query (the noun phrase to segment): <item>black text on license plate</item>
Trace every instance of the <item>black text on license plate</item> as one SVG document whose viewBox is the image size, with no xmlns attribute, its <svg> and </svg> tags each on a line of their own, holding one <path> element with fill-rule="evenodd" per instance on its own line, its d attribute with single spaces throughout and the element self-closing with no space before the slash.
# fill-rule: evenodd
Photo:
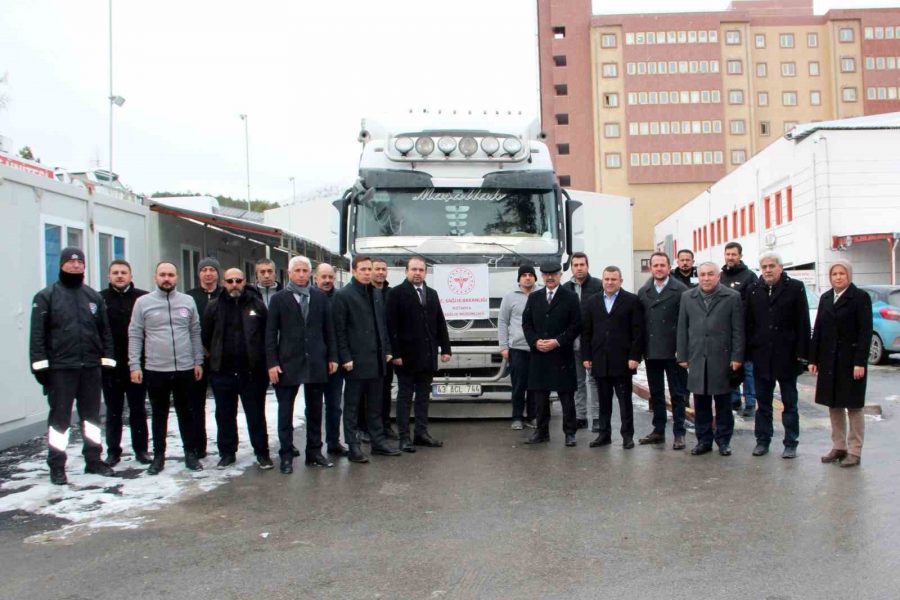
<svg viewBox="0 0 900 600">
<path fill-rule="evenodd" d="M 481 395 L 482 391 L 480 384 L 433 384 L 433 394 L 437 396 L 452 395 Z"/>
</svg>

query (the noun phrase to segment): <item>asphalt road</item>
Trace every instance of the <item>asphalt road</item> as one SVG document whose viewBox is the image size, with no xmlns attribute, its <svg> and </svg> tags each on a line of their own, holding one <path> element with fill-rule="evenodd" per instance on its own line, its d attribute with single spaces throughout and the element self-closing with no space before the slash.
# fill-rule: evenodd
<svg viewBox="0 0 900 600">
<path fill-rule="evenodd" d="M 136 530 L 101 527 L 71 537 L 34 536 L 63 524 L 51 518 L 9 513 L 0 515 L 1 598 L 17 599 L 189 598 L 193 599 L 404 598 L 740 598 L 774 600 L 845 598 L 881 600 L 900 597 L 900 463 L 894 444 L 900 434 L 900 369 L 893 365 L 872 370 L 869 400 L 883 404 L 884 419 L 868 419 L 862 468 L 844 469 L 818 461 L 830 446 L 826 411 L 810 403 L 808 389 L 803 387 L 800 457 L 783 461 L 776 450 L 764 458 L 752 458 L 753 438 L 749 423 L 740 422 L 733 444 L 736 453 L 727 459 L 714 454 L 696 457 L 664 447 L 588 449 L 591 434 L 579 432 L 577 448 L 563 448 L 559 416 L 552 421 L 552 443 L 535 448 L 522 445 L 523 435 L 499 421 L 433 423 L 432 431 L 446 446 L 396 458 L 375 457 L 368 466 L 341 462 L 331 470 L 304 468 L 299 460 L 291 477 L 249 468 L 226 483 L 157 510 Z M 637 435 L 650 431 L 650 413 L 636 409 Z"/>
</svg>

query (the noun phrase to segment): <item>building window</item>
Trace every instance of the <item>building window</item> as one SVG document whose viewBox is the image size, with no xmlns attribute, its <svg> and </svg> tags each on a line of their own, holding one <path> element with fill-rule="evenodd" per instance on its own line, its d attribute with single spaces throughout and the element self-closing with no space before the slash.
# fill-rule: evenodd
<svg viewBox="0 0 900 600">
<path fill-rule="evenodd" d="M 605 161 L 606 167 L 611 169 L 616 168 L 621 168 L 621 153 L 605 153 Z"/>
<path fill-rule="evenodd" d="M 768 93 L 766 92 L 758 92 L 757 97 L 758 95 L 758 106 L 768 106 L 769 102 Z"/>
<path fill-rule="evenodd" d="M 740 236 L 742 237 L 746 235 L 746 221 L 747 207 L 741 207 L 740 212 Z"/>
<path fill-rule="evenodd" d="M 865 68 L 868 70 L 874 70 L 875 68 L 876 62 L 874 57 L 869 56 L 865 58 Z"/>
<path fill-rule="evenodd" d="M 127 236 L 124 232 L 117 234 L 114 232 L 105 232 L 101 230 L 97 234 L 98 262 L 97 269 L 97 273 L 100 274 L 108 272 L 109 265 L 114 260 L 126 260 L 126 240 Z"/>
<path fill-rule="evenodd" d="M 569 125 L 569 117 L 568 113 L 560 113 L 555 115 L 557 125 Z"/>
<path fill-rule="evenodd" d="M 603 101 L 604 107 L 610 108 L 614 108 L 619 106 L 619 98 L 617 93 L 603 93 Z"/>
<path fill-rule="evenodd" d="M 855 58 L 851 57 L 841 57 L 841 72 L 847 73 L 856 71 L 856 67 Z"/>
<path fill-rule="evenodd" d="M 601 48 L 616 48 L 617 44 L 616 34 L 603 34 L 601 37 Z"/>
<path fill-rule="evenodd" d="M 729 30 L 725 32 L 725 43 L 728 45 L 739 45 L 741 42 L 741 32 L 738 30 Z"/>
<path fill-rule="evenodd" d="M 775 214 L 775 226 L 781 225 L 782 221 L 782 196 L 781 192 L 776 192 L 774 196 Z"/>
<path fill-rule="evenodd" d="M 871 27 L 866 27 L 864 30 L 864 38 L 867 39 L 874 39 L 874 35 L 873 28 Z"/>
<path fill-rule="evenodd" d="M 755 48 L 766 48 L 766 38 L 764 34 L 755 34 Z"/>
<path fill-rule="evenodd" d="M 566 155 L 570 154 L 570 146 L 567 142 L 563 144 L 557 144 L 557 153 L 560 155 Z"/>
<path fill-rule="evenodd" d="M 821 106 L 821 92 L 817 90 L 811 90 L 810 93 L 810 106 Z"/>
<path fill-rule="evenodd" d="M 733 149 L 731 152 L 731 164 L 736 165 L 743 164 L 746 160 L 746 150 L 742 149 Z"/>
<path fill-rule="evenodd" d="M 783 105 L 785 106 L 797 106 L 797 92 L 791 91 L 786 91 L 782 93 Z"/>
<path fill-rule="evenodd" d="M 603 77 L 608 78 L 613 78 L 618 76 L 618 68 L 617 63 L 604 63 L 602 67 L 602 71 Z"/>
<path fill-rule="evenodd" d="M 738 238 L 738 212 L 736 208 L 732 213 L 732 238 Z"/>
<path fill-rule="evenodd" d="M 858 98 L 857 93 L 857 87 L 843 87 L 842 90 L 842 100 L 845 102 L 856 102 Z"/>
<path fill-rule="evenodd" d="M 606 123 L 604 126 L 604 136 L 607 138 L 619 138 L 621 134 L 620 133 L 620 123 Z"/>
<path fill-rule="evenodd" d="M 792 187 L 788 186 L 785 193 L 786 199 L 786 209 L 787 221 L 791 222 L 793 218 L 792 195 Z"/>
<path fill-rule="evenodd" d="M 566 28 L 563 26 L 557 26 L 553 28 L 553 38 L 556 40 L 560 40 L 565 39 L 566 35 Z"/>
<path fill-rule="evenodd" d="M 744 90 L 729 90 L 729 104 L 735 105 L 744 103 Z"/>
<path fill-rule="evenodd" d="M 627 32 L 629 33 L 625 33 L 625 44 L 628 45 L 633 45 L 635 42 L 635 37 L 633 32 Z"/>
<path fill-rule="evenodd" d="M 768 195 L 763 199 L 764 205 L 764 221 L 765 229 L 770 229 L 772 225 L 771 216 L 771 199 Z"/>
<path fill-rule="evenodd" d="M 553 59 L 555 66 L 560 67 L 565 67 L 567 64 L 567 59 L 565 55 L 558 55 L 553 57 Z"/>
<path fill-rule="evenodd" d="M 756 64 L 756 76 L 762 78 L 767 76 L 767 63 L 762 62 Z"/>
<path fill-rule="evenodd" d="M 727 74 L 738 75 L 742 73 L 742 60 L 727 60 Z"/>
<path fill-rule="evenodd" d="M 814 48 L 818 47 L 818 37 L 817 33 L 811 33 L 807 33 L 807 46 L 810 48 Z"/>
<path fill-rule="evenodd" d="M 711 30 L 708 32 L 709 36 L 709 42 L 712 43 L 718 43 L 718 32 L 715 30 Z"/>
<path fill-rule="evenodd" d="M 787 77 L 792 77 L 796 76 L 796 62 L 782 62 L 781 65 L 781 72 L 782 76 Z"/>
<path fill-rule="evenodd" d="M 759 128 L 760 136 L 770 136 L 770 123 L 767 121 L 760 121 L 759 124 Z"/>
<path fill-rule="evenodd" d="M 749 228 L 748 233 L 752 235 L 755 231 L 755 203 L 750 203 L 748 207 L 748 214 Z"/>
<path fill-rule="evenodd" d="M 183 245 L 181 247 L 181 272 L 179 273 L 178 284 L 181 288 L 181 291 L 185 291 L 191 287 L 196 280 L 199 271 L 198 266 L 200 259 L 200 249 L 196 247 Z"/>
<path fill-rule="evenodd" d="M 555 92 L 557 96 L 568 96 L 568 89 L 566 84 L 558 84 L 554 86 Z"/>
<path fill-rule="evenodd" d="M 810 61 L 808 64 L 808 72 L 809 76 L 820 76 L 820 67 L 818 61 Z"/>
<path fill-rule="evenodd" d="M 794 35 L 793 33 L 783 33 L 779 35 L 780 47 L 783 48 L 794 48 L 795 44 Z"/>
<path fill-rule="evenodd" d="M 69 246 L 84 248 L 84 230 L 80 225 L 70 224 L 62 220 L 50 218 L 43 218 L 43 237 L 42 244 L 44 264 L 44 287 L 58 281 L 60 255 L 63 248 Z"/>
<path fill-rule="evenodd" d="M 841 28 L 839 31 L 839 41 L 842 43 L 849 43 L 854 41 L 855 37 L 853 28 Z"/>
<path fill-rule="evenodd" d="M 561 187 L 566 187 L 571 186 L 571 176 L 567 175 L 563 175 L 559 176 L 559 183 Z"/>
<path fill-rule="evenodd" d="M 742 119 L 736 119 L 730 121 L 730 133 L 733 135 L 742 135 L 746 133 L 746 121 Z"/>
</svg>

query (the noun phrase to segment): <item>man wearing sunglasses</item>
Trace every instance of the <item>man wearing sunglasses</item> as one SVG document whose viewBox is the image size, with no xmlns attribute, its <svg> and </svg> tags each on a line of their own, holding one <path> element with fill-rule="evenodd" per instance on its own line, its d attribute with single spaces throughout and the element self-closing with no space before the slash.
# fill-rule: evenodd
<svg viewBox="0 0 900 600">
<path fill-rule="evenodd" d="M 232 268 L 225 271 L 223 291 L 209 303 L 203 316 L 202 334 L 204 347 L 209 357 L 211 384 L 216 403 L 217 443 L 220 459 L 216 467 L 224 470 L 235 463 L 238 444 L 237 419 L 238 397 L 243 405 L 250 439 L 260 469 L 266 470 L 274 468 L 269 452 L 265 411 L 265 397 L 269 381 L 265 361 L 265 333 L 267 310 L 263 301 L 254 293 L 245 288 L 245 277 L 240 269 Z"/>
</svg>

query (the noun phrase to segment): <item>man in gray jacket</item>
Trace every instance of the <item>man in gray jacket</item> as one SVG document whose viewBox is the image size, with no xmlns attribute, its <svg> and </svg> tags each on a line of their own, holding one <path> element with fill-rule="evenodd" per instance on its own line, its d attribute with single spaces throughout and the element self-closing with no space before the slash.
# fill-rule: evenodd
<svg viewBox="0 0 900 600">
<path fill-rule="evenodd" d="M 530 348 L 525 338 L 522 326 L 522 316 L 529 294 L 535 289 L 536 275 L 533 265 L 520 266 L 518 273 L 518 287 L 505 295 L 501 302 L 498 320 L 498 337 L 502 355 L 508 362 L 512 388 L 512 430 L 523 430 L 523 419 L 531 428 L 535 426 L 535 407 L 532 395 L 527 391 Z"/>
<path fill-rule="evenodd" d="M 695 425 L 698 442 L 691 452 L 692 456 L 711 452 L 713 440 L 718 444 L 720 456 L 731 456 L 730 442 L 735 421 L 730 406 L 732 378 L 742 375 L 741 369 L 744 356 L 744 328 L 743 307 L 740 294 L 720 284 L 718 265 L 707 261 L 698 268 L 699 286 L 683 293 L 680 306 L 677 335 L 677 359 L 681 367 L 689 369 L 688 390 L 694 393 Z M 712 404 L 714 400 L 716 411 L 716 431 L 712 431 Z"/>
<path fill-rule="evenodd" d="M 197 455 L 197 442 L 193 434 L 193 420 L 206 415 L 193 415 L 190 406 L 191 386 L 202 378 L 204 358 L 197 305 L 190 296 L 176 291 L 177 269 L 171 262 L 160 262 L 156 268 L 155 278 L 157 289 L 139 298 L 134 307 L 128 333 L 129 338 L 128 355 L 132 383 L 146 383 L 152 411 L 152 432 L 154 457 L 147 474 L 156 475 L 164 468 L 170 396 L 174 397 L 174 403 L 185 453 L 185 466 L 192 471 L 203 470 Z M 142 354 L 144 358 L 144 370 L 142 370 Z"/>
</svg>

